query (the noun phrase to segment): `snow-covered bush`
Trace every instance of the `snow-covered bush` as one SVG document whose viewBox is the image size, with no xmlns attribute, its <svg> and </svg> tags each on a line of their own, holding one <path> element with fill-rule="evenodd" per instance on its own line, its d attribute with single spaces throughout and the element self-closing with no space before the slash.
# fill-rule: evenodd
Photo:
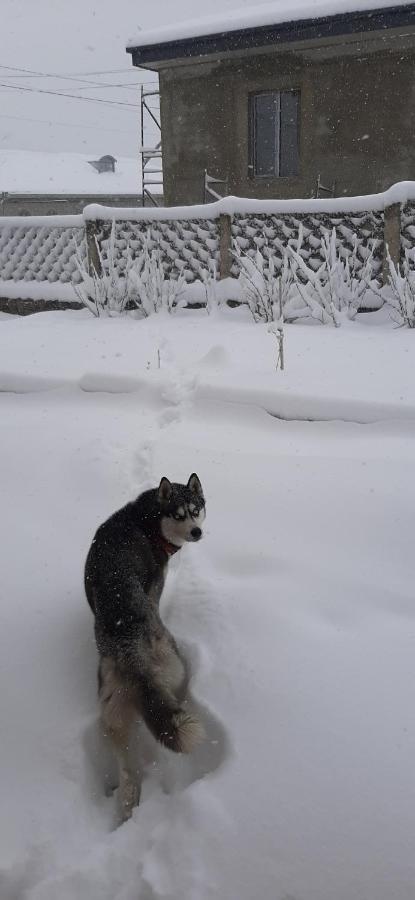
<svg viewBox="0 0 415 900">
<path fill-rule="evenodd" d="M 148 233 L 145 237 L 141 255 L 134 259 L 128 247 L 122 273 L 116 264 L 115 223 L 113 221 L 105 257 L 97 240 L 96 245 L 99 262 L 99 273 L 94 269 L 90 270 L 86 261 L 77 250 L 76 255 L 76 264 L 82 280 L 75 288 L 78 298 L 95 316 L 103 316 L 120 315 L 128 309 L 137 309 L 143 317 L 164 309 L 170 312 L 179 304 L 185 284 L 185 278 L 180 274 L 176 280 L 166 278 L 159 247 L 154 245 Z"/>
<path fill-rule="evenodd" d="M 132 263 L 131 256 L 127 261 L 125 275 L 121 279 L 115 265 L 115 225 L 113 221 L 109 241 L 107 262 L 104 258 L 100 245 L 95 237 L 96 246 L 99 262 L 99 273 L 93 268 L 89 268 L 87 260 L 82 256 L 78 247 L 75 254 L 77 268 L 81 277 L 81 282 L 73 287 L 79 299 L 90 311 L 95 317 L 118 315 L 124 311 L 128 303 L 128 270 Z"/>
<path fill-rule="evenodd" d="M 297 290 L 304 304 L 301 316 L 308 314 L 324 324 L 340 325 L 342 314 L 346 314 L 349 319 L 353 319 L 364 303 L 364 297 L 370 290 L 373 295 L 373 289 L 376 283 L 374 254 L 376 249 L 376 243 L 372 244 L 362 265 L 358 255 L 358 244 L 355 238 L 353 250 L 349 255 L 342 255 L 338 246 L 335 227 L 331 232 L 324 235 L 322 241 L 323 262 L 316 271 L 310 267 L 301 254 L 300 249 L 289 248 L 292 272 Z"/>
<path fill-rule="evenodd" d="M 166 277 L 161 257 L 161 249 L 157 246 L 153 246 L 149 235 L 147 235 L 141 255 L 128 270 L 127 274 L 129 299 L 144 316 L 148 316 L 163 309 L 171 313 L 174 308 L 180 305 L 186 282 L 183 275 L 179 274 L 177 279 L 170 279 Z"/>
<path fill-rule="evenodd" d="M 335 301 L 336 291 L 338 280 L 338 274 L 337 265 L 332 265 L 330 243 L 326 235 L 326 242 L 323 246 L 324 260 L 315 272 L 300 253 L 301 240 L 297 249 L 290 246 L 288 249 L 291 255 L 290 266 L 296 289 L 303 303 L 303 308 L 297 310 L 293 307 L 292 312 L 296 318 L 303 318 L 309 316 L 324 324 L 333 324 L 337 327 L 340 323 Z"/>
<path fill-rule="evenodd" d="M 206 306 L 207 314 L 212 315 L 217 311 L 219 303 L 217 293 L 217 269 L 215 260 L 211 260 L 207 269 L 201 269 L 201 279 L 205 290 Z"/>
<path fill-rule="evenodd" d="M 343 290 L 343 308 L 346 307 L 350 319 L 354 318 L 359 309 L 372 309 L 383 305 L 384 299 L 379 293 L 375 267 L 375 253 L 379 242 L 375 241 L 367 249 L 363 265 L 360 260 L 358 251 L 359 243 L 356 235 L 354 236 L 353 249 L 351 253 L 343 259 L 341 257 Z"/>
<path fill-rule="evenodd" d="M 281 369 L 282 372 L 285 368 L 284 349 L 284 322 L 282 316 L 269 324 L 268 328 L 268 332 L 274 336 L 276 340 L 276 370 Z"/>
<path fill-rule="evenodd" d="M 238 247 L 234 252 L 241 272 L 239 278 L 243 300 L 247 303 L 255 322 L 271 323 L 281 319 L 284 313 L 284 309 L 289 297 L 293 279 L 288 258 L 284 255 L 280 272 L 278 269 L 273 254 L 265 257 L 259 248 L 257 250 L 254 258 L 243 254 Z"/>
<path fill-rule="evenodd" d="M 365 297 L 371 292 L 372 301 L 376 296 L 375 305 L 379 306 L 379 293 L 376 289 L 375 266 L 374 256 L 376 248 L 375 242 L 368 251 L 363 264 L 358 254 L 358 243 L 356 238 L 351 254 L 343 256 L 338 246 L 335 229 L 325 234 L 322 241 L 322 262 L 316 271 L 309 264 L 302 249 L 303 231 L 300 225 L 297 241 L 293 244 L 289 244 L 283 258 L 280 271 L 269 247 L 256 250 L 255 256 L 244 255 L 238 247 L 234 254 L 239 264 L 242 295 L 250 310 L 255 321 L 269 323 L 281 318 L 285 321 L 295 321 L 299 319 L 310 317 L 324 324 L 340 325 L 343 314 L 352 320 L 365 302 Z"/>
<path fill-rule="evenodd" d="M 387 258 L 389 269 L 389 277 L 390 295 L 387 302 L 390 310 L 392 319 L 401 326 L 406 326 L 410 328 L 415 328 L 415 272 L 411 265 L 410 251 L 406 249 L 404 258 L 401 267 L 393 262 L 388 252 Z"/>
</svg>

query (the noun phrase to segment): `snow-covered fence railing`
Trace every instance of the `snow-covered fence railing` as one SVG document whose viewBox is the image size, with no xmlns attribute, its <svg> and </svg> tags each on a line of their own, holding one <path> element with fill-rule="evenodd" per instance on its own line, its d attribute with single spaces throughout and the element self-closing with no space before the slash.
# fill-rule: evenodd
<svg viewBox="0 0 415 900">
<path fill-rule="evenodd" d="M 258 249 L 264 250 L 264 256 L 274 256 L 278 270 L 287 248 L 297 242 L 300 227 L 302 234 L 302 254 L 311 269 L 317 270 L 323 260 L 323 237 L 335 229 L 339 252 L 345 259 L 354 251 L 362 266 L 374 247 L 374 274 L 387 279 L 387 248 L 393 262 L 399 263 L 402 252 L 402 228 L 406 227 L 405 242 L 415 249 L 415 182 L 400 182 L 381 194 L 324 199 L 264 200 L 230 197 L 201 206 L 148 209 L 117 209 L 92 205 L 84 209 L 84 217 L 101 228 L 103 242 L 107 241 L 111 221 L 116 222 L 120 272 L 127 253 L 128 231 L 136 236 L 148 233 L 163 249 L 163 262 L 172 278 L 181 270 L 188 281 L 200 280 L 208 267 L 208 254 L 214 259 L 221 278 L 238 275 L 238 265 L 234 251 L 241 251 L 252 258 Z M 408 208 L 413 210 L 411 221 L 405 226 L 405 216 Z"/>
<path fill-rule="evenodd" d="M 202 272 L 207 272 L 212 260 L 219 264 L 219 231 L 218 220 L 206 218 L 155 220 L 147 216 L 144 220 L 115 219 L 115 233 L 113 243 L 113 262 L 115 270 L 121 277 L 124 273 L 128 262 L 133 261 L 141 256 L 145 247 L 151 251 L 154 247 L 159 250 L 162 265 L 167 278 L 177 279 L 181 274 L 188 283 L 202 279 Z M 98 273 L 101 264 L 100 255 L 104 266 L 108 263 L 111 228 L 112 223 L 101 219 L 93 220 L 89 219 L 86 223 L 88 252 L 90 260 Z M 94 248 L 94 241 L 99 245 L 100 254 Z"/>
<path fill-rule="evenodd" d="M 358 212 L 348 214 L 308 213 L 298 214 L 250 214 L 233 216 L 231 227 L 231 232 L 235 249 L 254 259 L 258 248 L 266 258 L 272 255 L 278 271 L 282 268 L 283 260 L 288 247 L 296 248 L 300 232 L 302 236 L 301 255 L 312 270 L 317 271 L 324 261 L 324 251 L 323 238 L 335 229 L 336 233 L 336 243 L 341 255 L 345 259 L 356 251 L 356 258 L 362 269 L 369 253 L 374 249 L 374 276 L 381 275 L 383 262 L 384 230 L 384 218 L 382 212 Z M 236 255 L 231 266 L 231 275 L 238 276 L 240 269 Z"/>
<path fill-rule="evenodd" d="M 14 217 L 0 218 L 0 282 L 28 282 L 70 284 L 78 283 L 80 279 L 76 263 L 75 253 L 78 246 L 80 254 L 86 255 L 84 222 L 81 215 L 67 216 Z"/>
<path fill-rule="evenodd" d="M 42 285 L 45 300 L 70 300 L 69 293 L 76 299 L 74 288 L 81 281 L 77 256 L 86 259 L 89 270 L 100 274 L 100 265 L 107 266 L 111 228 L 114 221 L 115 238 L 113 248 L 115 271 L 122 275 L 129 260 L 139 258 L 144 246 L 157 247 L 166 278 L 177 279 L 180 275 L 189 283 L 204 281 L 213 264 L 221 279 L 239 274 L 237 251 L 252 257 L 259 248 L 265 256 L 272 256 L 277 270 L 288 247 L 296 243 L 301 229 L 301 253 L 310 270 L 317 270 L 323 260 L 323 237 L 335 229 L 339 253 L 345 258 L 353 251 L 362 265 L 374 246 L 374 270 L 379 279 L 388 275 L 387 248 L 393 264 L 398 265 L 406 251 L 415 269 L 415 182 L 402 182 L 380 194 L 358 197 L 288 200 L 260 200 L 230 197 L 206 205 L 171 208 L 118 208 L 95 205 L 86 206 L 81 216 L 0 217 L 0 297 L 29 298 L 40 301 Z"/>
</svg>

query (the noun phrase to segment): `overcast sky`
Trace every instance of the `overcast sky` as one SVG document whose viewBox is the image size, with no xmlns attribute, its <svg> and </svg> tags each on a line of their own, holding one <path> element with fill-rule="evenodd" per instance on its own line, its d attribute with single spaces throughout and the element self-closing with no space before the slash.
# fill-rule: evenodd
<svg viewBox="0 0 415 900">
<path fill-rule="evenodd" d="M 203 0 L 1 0 L 0 61 L 0 149 L 66 150 L 97 155 L 108 153 L 118 156 L 137 156 L 139 141 L 139 84 L 144 80 L 154 79 L 154 75 L 133 68 L 124 48 L 129 37 L 136 34 L 139 28 L 144 30 L 216 12 L 254 5 L 254 0 L 210 0 L 208 8 Z M 84 99 L 71 99 L 39 91 L 58 91 Z M 104 100 L 126 105 L 107 105 Z M 23 68 L 37 74 L 24 73 Z"/>
</svg>

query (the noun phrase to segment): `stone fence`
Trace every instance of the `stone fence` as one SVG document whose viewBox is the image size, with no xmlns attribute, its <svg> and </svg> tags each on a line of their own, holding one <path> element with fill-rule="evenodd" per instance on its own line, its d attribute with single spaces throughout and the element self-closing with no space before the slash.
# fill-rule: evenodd
<svg viewBox="0 0 415 900">
<path fill-rule="evenodd" d="M 76 286 L 80 282 L 79 264 L 82 260 L 99 274 L 101 265 L 107 266 L 112 226 L 114 222 L 113 261 L 121 276 L 129 257 L 138 258 L 145 242 L 158 247 L 166 274 L 173 279 L 182 274 L 188 283 L 197 282 L 214 264 L 219 278 L 238 277 L 237 251 L 253 256 L 259 248 L 265 256 L 273 256 L 278 269 L 289 246 L 296 246 L 301 231 L 301 254 L 312 269 L 317 270 L 323 260 L 322 238 L 335 227 L 338 250 L 345 257 L 355 252 L 358 264 L 363 265 L 368 254 L 373 248 L 375 273 L 380 282 L 387 274 L 386 249 L 395 263 L 399 262 L 407 249 L 415 259 L 415 182 L 399 183 L 383 194 L 361 197 L 324 200 L 260 201 L 229 197 L 215 203 L 197 207 L 144 209 L 140 208 L 116 208 L 93 205 L 85 208 L 81 216 L 0 217 L 0 308 L 23 313 L 39 309 L 78 305 Z"/>
</svg>

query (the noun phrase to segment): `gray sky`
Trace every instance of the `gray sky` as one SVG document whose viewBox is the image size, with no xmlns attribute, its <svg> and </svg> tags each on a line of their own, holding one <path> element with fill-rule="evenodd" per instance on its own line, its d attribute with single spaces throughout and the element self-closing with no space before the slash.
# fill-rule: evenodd
<svg viewBox="0 0 415 900">
<path fill-rule="evenodd" d="M 254 4 L 252 0 L 210 0 L 208 8 L 203 0 L 1 0 L 0 61 L 0 149 L 63 150 L 96 154 L 110 153 L 116 156 L 136 156 L 139 143 L 139 82 L 154 79 L 154 75 L 132 68 L 130 56 L 124 50 L 129 37 L 136 34 L 139 28 L 147 29 L 186 19 Z M 58 91 L 84 99 L 71 99 L 38 91 Z M 104 100 L 128 105 L 105 105 Z M 91 102 L 85 98 L 93 98 L 102 102 Z M 22 68 L 38 74 L 24 73 Z M 46 77 L 51 75 L 71 78 Z"/>
</svg>

